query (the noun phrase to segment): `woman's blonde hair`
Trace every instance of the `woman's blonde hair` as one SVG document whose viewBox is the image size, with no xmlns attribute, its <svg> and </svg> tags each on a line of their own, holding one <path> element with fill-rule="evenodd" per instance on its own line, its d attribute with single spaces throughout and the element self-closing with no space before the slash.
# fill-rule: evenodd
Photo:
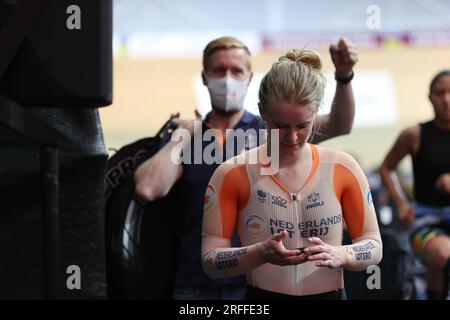
<svg viewBox="0 0 450 320">
<path fill-rule="evenodd" d="M 326 82 L 325 78 L 321 71 L 322 65 L 320 57 L 318 53 L 312 50 L 306 49 L 300 50 L 294 49 L 280 57 L 278 61 L 273 64 L 270 71 L 265 75 L 261 83 L 259 91 L 259 96 L 260 104 L 263 110 L 266 110 L 272 101 L 282 101 L 300 104 L 307 104 L 311 103 L 316 113 L 323 99 Z"/>
</svg>

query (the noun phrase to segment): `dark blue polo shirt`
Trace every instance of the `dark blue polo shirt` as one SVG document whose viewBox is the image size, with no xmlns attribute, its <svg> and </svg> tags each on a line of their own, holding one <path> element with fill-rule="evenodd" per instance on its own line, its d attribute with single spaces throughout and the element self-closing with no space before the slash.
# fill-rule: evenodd
<svg viewBox="0 0 450 320">
<path fill-rule="evenodd" d="M 175 286 L 191 286 L 200 285 L 219 286 L 228 283 L 244 283 L 245 281 L 242 276 L 238 277 L 221 279 L 211 279 L 203 272 L 201 260 L 201 238 L 204 197 L 207 186 L 214 172 L 221 163 L 207 164 L 203 162 L 200 164 L 183 164 L 183 174 L 176 186 L 178 191 L 181 208 L 180 216 L 183 220 L 181 229 L 179 258 Z M 247 112 L 245 112 L 238 124 L 233 129 L 241 129 L 245 131 L 249 129 L 259 130 L 266 127 L 264 121 L 259 117 Z M 245 148 L 249 149 L 256 146 L 261 142 L 255 136 L 256 140 L 251 141 L 250 145 L 246 144 Z M 211 116 L 211 112 L 206 117 L 203 123 L 202 132 L 208 129 L 207 124 Z M 241 152 L 236 143 L 230 156 L 235 156 Z M 226 160 L 227 150 L 226 151 L 227 144 L 224 142 L 222 150 L 223 159 Z M 202 141 L 202 151 L 212 142 L 208 141 Z M 192 142 L 191 154 L 192 161 L 194 156 L 193 144 Z M 233 239 L 234 246 L 238 244 L 237 239 Z"/>
</svg>

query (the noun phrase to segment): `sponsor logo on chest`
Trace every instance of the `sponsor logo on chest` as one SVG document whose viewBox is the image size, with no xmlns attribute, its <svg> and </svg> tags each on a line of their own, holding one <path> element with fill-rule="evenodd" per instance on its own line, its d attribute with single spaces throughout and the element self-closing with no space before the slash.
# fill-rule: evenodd
<svg viewBox="0 0 450 320">
<path fill-rule="evenodd" d="M 320 193 L 311 193 L 307 198 L 308 203 L 306 207 L 306 211 L 307 210 L 321 206 L 325 205 L 324 204 L 324 200 L 323 202 L 320 197 Z"/>
<path fill-rule="evenodd" d="M 272 205 L 283 208 L 287 208 L 288 201 L 284 198 L 280 196 L 274 195 L 270 195 L 268 192 L 261 189 L 257 189 L 256 196 L 259 203 L 261 203 L 265 204 L 269 203 Z"/>
</svg>

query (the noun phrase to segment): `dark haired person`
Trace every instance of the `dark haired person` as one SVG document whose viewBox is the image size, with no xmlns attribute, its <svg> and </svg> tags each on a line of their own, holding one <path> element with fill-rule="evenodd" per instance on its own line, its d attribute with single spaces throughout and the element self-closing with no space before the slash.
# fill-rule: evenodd
<svg viewBox="0 0 450 320">
<path fill-rule="evenodd" d="M 411 236 L 414 251 L 423 259 L 427 266 L 427 290 L 429 300 L 447 296 L 449 266 L 448 262 L 450 257 L 450 115 L 450 70 L 443 70 L 434 76 L 431 82 L 428 96 L 434 111 L 434 118 L 429 121 L 412 126 L 402 131 L 384 160 L 380 169 L 381 176 L 390 195 L 396 204 L 400 220 L 406 225 L 410 226 Z M 397 186 L 397 179 L 395 170 L 399 162 L 408 155 L 412 156 L 414 180 L 414 202 L 410 203 L 404 196 Z"/>
</svg>

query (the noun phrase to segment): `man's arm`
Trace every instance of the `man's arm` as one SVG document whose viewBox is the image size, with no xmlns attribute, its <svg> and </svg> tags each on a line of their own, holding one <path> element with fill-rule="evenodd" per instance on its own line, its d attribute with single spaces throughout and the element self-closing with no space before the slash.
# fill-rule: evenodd
<svg viewBox="0 0 450 320">
<path fill-rule="evenodd" d="M 171 160 L 172 151 L 178 143 L 170 141 L 151 158 L 147 160 L 138 167 L 134 174 L 135 186 L 135 194 L 145 201 L 154 201 L 167 195 L 173 186 L 181 176 L 183 171 L 183 168 L 181 164 L 177 164 Z"/>
<path fill-rule="evenodd" d="M 142 199 L 146 201 L 154 201 L 167 195 L 173 186 L 180 178 L 183 172 L 183 167 L 179 160 L 173 158 L 174 154 L 180 159 L 181 153 L 176 151 L 178 147 L 181 151 L 180 142 L 176 141 L 170 141 L 151 158 L 142 163 L 137 169 L 134 174 L 135 186 L 135 193 Z M 194 133 L 194 126 L 200 127 L 201 123 L 200 121 L 178 119 L 179 113 L 173 120 L 173 126 L 187 131 L 191 137 Z M 183 139 L 182 146 L 190 143 L 190 139 Z M 197 120 L 199 120 L 199 113 L 196 111 Z"/>
<path fill-rule="evenodd" d="M 319 117 L 318 133 L 314 137 L 312 142 L 317 143 L 341 135 L 350 133 L 352 128 L 355 111 L 355 102 L 351 82 L 343 83 L 338 81 L 334 98 L 331 107 L 330 113 Z M 340 79 L 348 79 L 353 76 L 353 67 L 356 63 L 358 59 L 357 50 L 349 40 L 342 38 L 337 45 L 334 44 L 330 46 L 330 54 L 336 70 L 335 76 Z"/>
</svg>

